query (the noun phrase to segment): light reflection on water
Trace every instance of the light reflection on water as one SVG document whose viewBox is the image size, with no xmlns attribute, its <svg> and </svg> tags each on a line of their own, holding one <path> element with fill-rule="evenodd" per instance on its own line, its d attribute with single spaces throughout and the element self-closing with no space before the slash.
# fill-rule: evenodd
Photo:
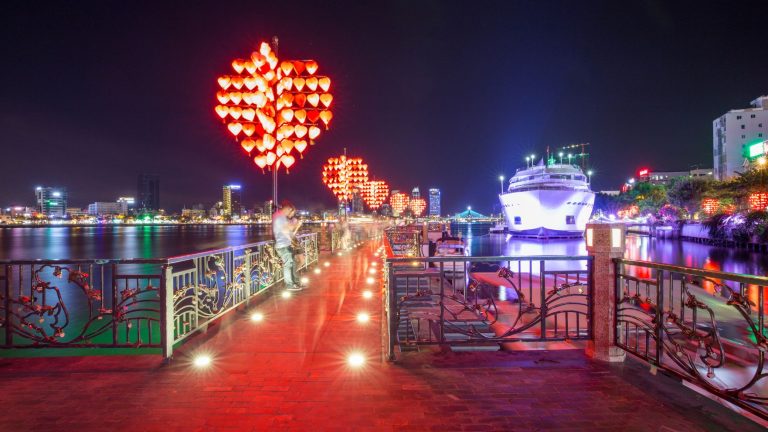
<svg viewBox="0 0 768 432">
<path fill-rule="evenodd" d="M 625 259 L 640 260 L 704 269 L 762 276 L 768 274 L 768 254 L 749 251 L 741 249 L 725 248 L 690 242 L 656 239 L 643 236 L 628 235 L 626 245 Z M 472 255 L 477 256 L 493 256 L 497 255 L 514 256 L 545 255 L 587 255 L 586 247 L 584 239 L 552 240 L 539 240 L 512 238 L 508 240 L 506 236 L 501 234 L 487 234 L 466 239 Z"/>
<path fill-rule="evenodd" d="M 139 226 L 55 227 L 32 228 L 28 227 L 0 228 L 0 259 L 105 259 L 156 258 L 173 256 L 265 240 L 271 237 L 270 226 L 210 225 L 158 226 Z"/>
</svg>

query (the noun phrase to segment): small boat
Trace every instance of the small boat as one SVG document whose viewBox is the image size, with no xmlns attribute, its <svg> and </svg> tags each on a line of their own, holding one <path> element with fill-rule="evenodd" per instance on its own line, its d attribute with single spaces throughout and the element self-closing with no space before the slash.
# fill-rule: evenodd
<svg viewBox="0 0 768 432">
<path fill-rule="evenodd" d="M 469 256 L 466 247 L 466 245 L 463 240 L 458 238 L 449 237 L 442 239 L 438 239 L 436 243 L 434 256 L 440 258 L 461 258 Z M 464 273 L 466 268 L 467 263 L 464 261 L 447 261 L 442 263 L 444 272 L 449 273 Z"/>
</svg>

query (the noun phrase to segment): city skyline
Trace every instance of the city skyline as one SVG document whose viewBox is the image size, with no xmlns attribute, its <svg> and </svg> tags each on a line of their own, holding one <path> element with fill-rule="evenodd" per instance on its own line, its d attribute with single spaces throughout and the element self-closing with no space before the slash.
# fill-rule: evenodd
<svg viewBox="0 0 768 432">
<path fill-rule="evenodd" d="M 316 178 L 326 158 L 346 147 L 375 164 L 394 189 L 409 190 L 415 185 L 440 188 L 446 214 L 471 206 L 488 211 L 496 204 L 497 178 L 525 166 L 524 156 L 578 142 L 590 142 L 594 189 L 616 189 L 641 165 L 659 171 L 685 171 L 693 165 L 712 167 L 712 122 L 730 109 L 741 107 L 768 91 L 764 77 L 768 71 L 760 19 L 768 5 L 756 2 L 735 8 L 696 3 L 587 3 L 551 2 L 544 4 L 492 2 L 482 5 L 434 3 L 365 5 L 343 2 L 326 5 L 250 7 L 244 2 L 237 17 L 208 3 L 179 10 L 170 5 L 46 4 L 44 8 L 20 4 L 4 7 L 3 37 L 15 42 L 2 47 L 4 58 L 16 59 L 0 72 L 9 83 L 21 76 L 36 85 L 9 87 L 0 108 L 0 135 L 6 154 L 1 163 L 0 203 L 30 205 L 29 192 L 38 184 L 66 186 L 72 202 L 82 204 L 135 194 L 131 186 L 141 171 L 162 174 L 162 207 L 174 209 L 200 202 L 199 193 L 236 180 L 247 191 L 246 204 L 269 199 L 272 181 L 248 160 L 223 130 L 210 106 L 216 77 L 235 56 L 278 34 L 285 55 L 315 57 L 334 80 L 335 125 L 289 175 L 280 174 L 280 195 L 304 207 L 334 207 L 335 199 Z M 31 148 L 36 152 L 35 170 L 19 162 Z M 164 32 L 170 18 L 182 24 L 176 32 Z M 310 26 L 321 15 L 327 25 Z M 243 33 L 230 31 L 240 26 L 252 29 Z M 46 79 L 54 71 L 58 80 Z"/>
</svg>

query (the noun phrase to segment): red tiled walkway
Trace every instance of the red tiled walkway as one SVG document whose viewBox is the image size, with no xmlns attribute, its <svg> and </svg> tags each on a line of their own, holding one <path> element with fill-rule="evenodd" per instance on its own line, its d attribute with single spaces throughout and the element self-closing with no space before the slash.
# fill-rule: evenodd
<svg viewBox="0 0 768 432">
<path fill-rule="evenodd" d="M 341 431 L 407 430 L 420 431 L 469 430 L 485 431 L 538 430 L 616 430 L 629 431 L 762 430 L 754 424 L 660 376 L 653 377 L 635 362 L 613 367 L 588 361 L 580 351 L 469 353 L 411 353 L 396 365 L 381 362 L 380 299 L 366 300 L 362 296 L 372 263 L 374 244 L 347 256 L 326 258 L 332 263 L 319 277 L 311 273 L 310 289 L 285 300 L 277 296 L 266 298 L 256 308 L 267 316 L 262 323 L 253 323 L 245 312 L 193 339 L 178 350 L 172 366 L 161 366 L 157 356 L 20 359 L 0 359 L 0 431 L 86 431 L 95 430 L 170 431 L 266 430 Z M 354 349 L 365 353 L 369 362 L 359 371 L 345 365 L 345 355 Z M 190 366 L 190 357 L 201 351 L 214 356 L 213 366 L 204 371 Z M 360 325 L 354 319 L 359 311 L 371 313 L 371 323 Z"/>
</svg>

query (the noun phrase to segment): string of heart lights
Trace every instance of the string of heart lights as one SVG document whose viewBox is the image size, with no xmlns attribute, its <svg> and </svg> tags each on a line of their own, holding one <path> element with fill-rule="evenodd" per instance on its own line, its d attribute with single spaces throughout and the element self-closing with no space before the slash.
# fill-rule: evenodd
<svg viewBox="0 0 768 432">
<path fill-rule="evenodd" d="M 318 74 L 319 64 L 313 60 L 292 60 L 280 61 L 270 45 L 262 41 L 258 50 L 253 52 L 248 59 L 234 59 L 231 64 L 234 74 L 223 75 L 218 78 L 220 89 L 216 94 L 217 104 L 214 110 L 235 139 L 261 169 L 277 170 L 282 166 L 287 170 L 296 163 L 295 153 L 302 157 L 308 147 L 315 144 L 323 129 L 327 130 L 333 117 L 330 107 L 334 97 L 329 92 L 331 81 L 329 77 Z"/>
</svg>

